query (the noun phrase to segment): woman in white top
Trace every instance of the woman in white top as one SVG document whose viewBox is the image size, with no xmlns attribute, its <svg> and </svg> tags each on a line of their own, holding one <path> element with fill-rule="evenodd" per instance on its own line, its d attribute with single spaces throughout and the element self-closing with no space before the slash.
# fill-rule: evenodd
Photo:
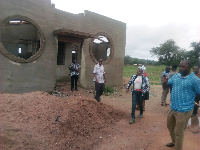
<svg viewBox="0 0 200 150">
<path fill-rule="evenodd" d="M 137 74 L 132 76 L 130 80 L 127 85 L 126 91 L 128 94 L 129 90 L 129 86 L 130 87 L 132 83 L 133 85 L 133 86 L 131 90 L 132 94 L 132 113 L 131 115 L 132 117 L 129 123 L 131 124 L 135 122 L 135 111 L 137 102 L 139 103 L 140 111 L 140 116 L 139 114 L 138 118 L 143 118 L 143 97 L 144 93 L 146 93 L 149 89 L 149 81 L 147 77 L 143 75 L 143 71 L 141 67 L 138 67 Z"/>
</svg>

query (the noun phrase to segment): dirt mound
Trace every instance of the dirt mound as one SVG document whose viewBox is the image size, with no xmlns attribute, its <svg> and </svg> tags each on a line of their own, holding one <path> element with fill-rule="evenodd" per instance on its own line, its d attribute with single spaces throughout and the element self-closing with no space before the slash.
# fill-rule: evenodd
<svg viewBox="0 0 200 150">
<path fill-rule="evenodd" d="M 59 90 L 54 90 L 46 92 L 35 92 L 23 94 L 0 94 L 0 150 L 56 150 L 71 149 L 75 150 L 79 149 L 90 150 L 143 150 L 168 150 L 169 148 L 165 146 L 166 143 L 171 141 L 167 128 L 166 123 L 167 114 L 170 108 L 168 104 L 166 107 L 160 106 L 160 99 L 162 92 L 162 87 L 159 85 L 151 85 L 150 99 L 145 102 L 144 118 L 136 118 L 136 122 L 133 124 L 129 124 L 130 118 L 131 118 L 132 94 L 125 92 L 125 85 L 117 91 L 107 96 L 103 95 L 101 98 L 102 103 L 97 103 L 94 97 L 94 90 L 79 88 L 79 91 L 70 92 L 70 83 L 64 83 L 59 85 Z M 199 150 L 200 128 L 199 122 L 200 116 L 199 113 L 197 116 L 190 119 L 185 133 L 183 150 Z M 136 111 L 136 116 L 139 115 L 140 111 Z M 170 102 L 168 95 L 167 102 Z"/>
<path fill-rule="evenodd" d="M 0 99 L 0 115 L 1 119 L 0 126 L 0 148 L 7 149 L 79 149 L 91 149 L 101 141 L 102 135 L 105 136 L 109 134 L 109 131 L 116 122 L 120 120 L 124 116 L 124 112 L 118 110 L 112 106 L 101 103 L 97 103 L 94 99 L 86 98 L 82 98 L 78 93 L 76 97 L 74 95 L 64 98 L 53 96 L 45 92 L 31 92 L 33 93 L 19 94 L 1 94 Z"/>
</svg>

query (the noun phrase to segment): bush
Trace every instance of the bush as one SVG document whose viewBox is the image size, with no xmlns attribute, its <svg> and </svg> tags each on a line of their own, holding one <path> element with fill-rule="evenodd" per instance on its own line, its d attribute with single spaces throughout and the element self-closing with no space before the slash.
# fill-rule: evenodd
<svg viewBox="0 0 200 150">
<path fill-rule="evenodd" d="M 106 88 L 105 86 L 104 92 L 106 96 L 108 96 L 112 93 L 116 91 L 115 90 L 113 87 L 107 86 Z"/>
</svg>

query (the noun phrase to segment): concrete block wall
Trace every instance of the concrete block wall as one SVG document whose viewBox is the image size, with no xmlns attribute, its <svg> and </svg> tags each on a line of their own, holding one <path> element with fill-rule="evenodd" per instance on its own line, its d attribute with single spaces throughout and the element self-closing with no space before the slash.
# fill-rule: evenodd
<svg viewBox="0 0 200 150">
<path fill-rule="evenodd" d="M 115 86 L 122 85 L 123 79 L 123 68 L 125 52 L 126 34 L 126 24 L 116 20 L 98 14 L 93 12 L 87 11 L 85 11 L 85 15 L 84 19 L 83 24 L 80 30 L 84 30 L 89 33 L 94 34 L 94 35 L 100 32 L 104 32 L 110 36 L 113 42 L 114 52 L 114 54 L 111 60 L 108 64 L 104 65 L 106 74 L 107 81 L 106 85 L 109 86 Z M 80 77 L 85 79 L 81 81 L 82 85 L 89 86 L 94 86 L 94 84 L 92 80 L 93 78 L 93 74 L 92 74 L 95 63 L 96 64 L 91 58 L 89 52 L 89 48 L 88 46 L 92 39 L 88 39 L 84 41 L 82 53 L 82 68 L 81 73 L 83 74 L 87 74 L 87 77 Z"/>
<path fill-rule="evenodd" d="M 50 0 L 28 0 L 24 1 L 20 0 L 11 0 L 7 1 L 0 1 L 0 29 L 3 25 L 2 23 L 6 18 L 14 16 L 22 16 L 23 20 L 29 19 L 36 24 L 37 24 L 40 29 L 43 33 L 45 37 L 45 49 L 43 53 L 39 58 L 34 61 L 30 63 L 20 63 L 10 60 L 1 53 L 0 54 L 0 93 L 4 92 L 13 93 L 21 93 L 33 91 L 42 90 L 52 89 L 55 85 L 56 78 L 55 74 L 56 70 L 56 58 L 57 54 L 56 49 L 56 43 L 52 33 L 53 27 L 52 29 L 51 23 L 52 13 L 52 9 Z"/>
<path fill-rule="evenodd" d="M 65 75 L 68 76 L 68 71 L 66 71 L 70 62 L 66 61 L 66 66 L 57 66 L 57 61 L 58 41 L 57 37 L 53 35 L 53 30 L 65 29 L 88 33 L 94 35 L 100 32 L 103 32 L 107 34 L 112 38 L 114 49 L 114 54 L 109 63 L 105 65 L 105 69 L 107 77 L 107 85 L 111 86 L 122 85 L 123 67 L 125 51 L 126 28 L 126 24 L 101 15 L 89 11 L 79 14 L 73 14 L 53 8 L 50 0 L 28 0 L 24 1 L 20 0 L 10 0 L 8 1 L 0 1 L 0 32 L 3 27 L 3 23 L 6 18 L 15 16 L 19 16 L 32 23 L 37 26 L 44 36 L 44 51 L 38 59 L 27 63 L 21 63 L 8 59 L 4 54 L 0 53 L 0 93 L 6 92 L 11 93 L 21 93 L 35 91 L 43 91 L 52 89 L 55 85 L 57 79 Z M 83 44 L 80 50 L 79 54 L 80 63 L 82 67 L 81 70 L 80 80 L 81 85 L 85 87 L 94 86 L 93 80 L 93 68 L 96 63 L 91 59 L 89 51 L 89 46 L 93 38 L 83 39 Z M 0 38 L 0 49 L 3 49 L 3 45 Z"/>
</svg>

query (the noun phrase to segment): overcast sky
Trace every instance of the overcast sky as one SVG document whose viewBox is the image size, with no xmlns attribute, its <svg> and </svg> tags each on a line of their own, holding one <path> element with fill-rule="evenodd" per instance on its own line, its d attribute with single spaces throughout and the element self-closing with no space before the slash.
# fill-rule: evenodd
<svg viewBox="0 0 200 150">
<path fill-rule="evenodd" d="M 87 10 L 124 22 L 127 26 L 126 37 L 126 43 L 125 54 L 135 58 L 143 59 L 156 60 L 156 58 L 151 56 L 149 50 L 154 47 L 156 47 L 163 43 L 168 39 L 172 39 L 176 42 L 178 46 L 187 50 L 190 50 L 190 42 L 200 42 L 200 0 L 101 0 L 97 1 L 93 0 L 52 0 L 52 3 L 54 3 L 56 8 L 75 14 L 82 13 Z"/>
</svg>

